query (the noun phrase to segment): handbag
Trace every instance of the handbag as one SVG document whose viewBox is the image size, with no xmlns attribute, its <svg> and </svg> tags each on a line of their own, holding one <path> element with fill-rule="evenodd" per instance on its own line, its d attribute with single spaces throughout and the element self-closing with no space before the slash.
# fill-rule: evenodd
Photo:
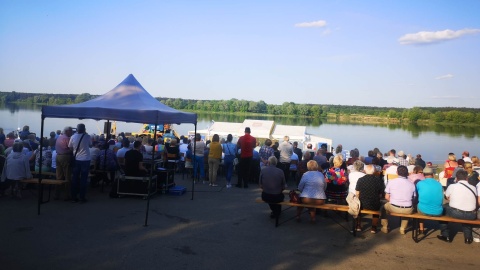
<svg viewBox="0 0 480 270">
<path fill-rule="evenodd" d="M 293 203 L 301 203 L 301 200 L 299 194 L 295 191 L 297 190 L 290 190 L 289 194 L 290 202 Z"/>
</svg>

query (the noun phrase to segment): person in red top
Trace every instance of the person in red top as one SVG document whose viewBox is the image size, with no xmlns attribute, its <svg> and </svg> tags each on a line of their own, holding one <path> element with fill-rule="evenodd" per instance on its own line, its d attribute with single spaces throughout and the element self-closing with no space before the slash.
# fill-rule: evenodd
<svg viewBox="0 0 480 270">
<path fill-rule="evenodd" d="M 237 143 L 237 154 L 240 149 L 239 169 L 238 176 L 238 181 L 236 187 L 240 188 L 245 187 L 243 188 L 248 188 L 248 183 L 247 179 L 250 174 L 250 170 L 253 154 L 253 150 L 256 145 L 256 139 L 250 135 L 251 131 L 249 127 L 245 127 L 245 135 L 240 137 Z"/>
</svg>

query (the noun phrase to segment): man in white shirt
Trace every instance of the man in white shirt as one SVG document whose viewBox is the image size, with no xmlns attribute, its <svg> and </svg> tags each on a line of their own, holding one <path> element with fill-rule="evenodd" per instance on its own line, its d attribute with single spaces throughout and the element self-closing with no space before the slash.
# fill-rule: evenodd
<svg viewBox="0 0 480 270">
<path fill-rule="evenodd" d="M 461 169 L 456 174 L 457 183 L 450 185 L 445 192 L 445 196 L 449 202 L 443 206 L 446 215 L 455 218 L 469 220 L 475 220 L 477 216 L 476 207 L 478 196 L 476 187 L 469 184 L 467 180 L 468 174 L 465 170 Z M 449 234 L 448 223 L 446 222 L 440 222 L 441 235 L 438 235 L 437 238 L 448 243 L 452 241 Z M 466 244 L 470 244 L 473 242 L 472 231 L 472 226 L 468 224 L 462 224 L 462 227 Z"/>
<path fill-rule="evenodd" d="M 77 124 L 77 133 L 73 135 L 70 139 L 68 146 L 72 151 L 75 158 L 75 165 L 73 171 L 72 183 L 71 192 L 73 202 L 78 202 L 78 196 L 79 194 L 80 203 L 85 203 L 86 199 L 85 197 L 87 189 L 87 181 L 90 167 L 91 159 L 90 153 L 91 139 L 90 135 L 86 134 L 86 129 L 84 124 Z"/>
<path fill-rule="evenodd" d="M 119 164 L 123 167 L 125 163 L 125 156 L 126 152 L 130 150 L 130 143 L 128 139 L 123 139 L 122 144 L 122 148 L 118 150 L 116 154 Z"/>
<path fill-rule="evenodd" d="M 289 136 L 284 136 L 284 138 L 283 142 L 279 145 L 278 149 L 280 153 L 280 156 L 279 161 L 282 165 L 282 167 L 281 167 L 284 172 L 285 177 L 286 181 L 288 178 L 290 165 L 291 161 L 291 157 L 293 153 L 293 147 L 291 143 L 289 141 Z"/>
</svg>

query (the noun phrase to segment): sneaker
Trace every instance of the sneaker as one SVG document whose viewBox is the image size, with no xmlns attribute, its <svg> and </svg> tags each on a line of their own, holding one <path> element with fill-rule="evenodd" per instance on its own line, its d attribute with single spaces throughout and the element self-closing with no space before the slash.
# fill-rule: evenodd
<svg viewBox="0 0 480 270">
<path fill-rule="evenodd" d="M 403 229 L 398 230 L 400 231 L 400 234 L 404 235 L 405 234 L 405 230 Z"/>
<path fill-rule="evenodd" d="M 382 227 L 381 230 L 381 232 L 386 233 L 388 233 L 388 228 L 386 227 Z"/>
<path fill-rule="evenodd" d="M 480 238 L 473 238 L 473 241 L 477 243 L 480 243 Z"/>
<path fill-rule="evenodd" d="M 212 187 L 217 187 L 219 185 L 215 184 L 211 184 Z"/>
</svg>

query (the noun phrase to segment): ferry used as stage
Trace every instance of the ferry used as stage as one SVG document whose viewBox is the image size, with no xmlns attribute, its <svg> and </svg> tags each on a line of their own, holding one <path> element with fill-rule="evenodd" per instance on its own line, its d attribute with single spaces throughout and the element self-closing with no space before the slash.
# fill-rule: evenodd
<svg viewBox="0 0 480 270">
<path fill-rule="evenodd" d="M 245 119 L 242 123 L 222 122 L 217 122 L 212 120 L 210 125 L 206 129 L 198 130 L 197 131 L 205 140 L 210 140 L 214 134 L 218 134 L 222 138 L 226 138 L 228 134 L 232 134 L 235 143 L 239 137 L 244 135 L 245 127 L 250 127 L 252 136 L 256 138 L 262 144 L 267 139 L 281 142 L 285 136 L 289 136 L 291 142 L 297 141 L 300 149 L 306 149 L 308 144 L 311 143 L 314 150 L 318 149 L 323 146 L 327 149 L 332 149 L 333 143 L 332 139 L 328 138 L 324 138 L 316 135 L 306 133 L 306 126 L 279 125 L 270 120 L 263 120 Z M 189 136 L 194 136 L 195 131 L 189 131 Z"/>
</svg>

